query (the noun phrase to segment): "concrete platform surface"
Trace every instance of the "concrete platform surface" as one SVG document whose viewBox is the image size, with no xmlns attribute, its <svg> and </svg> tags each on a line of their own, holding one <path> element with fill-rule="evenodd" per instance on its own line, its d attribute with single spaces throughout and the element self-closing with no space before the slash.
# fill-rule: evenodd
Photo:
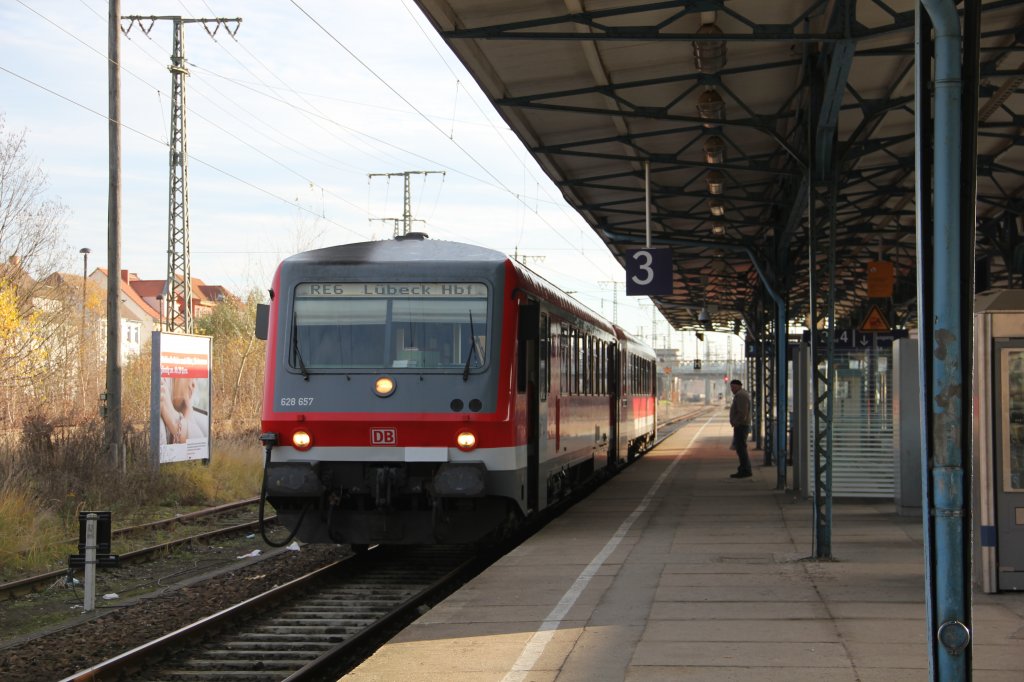
<svg viewBox="0 0 1024 682">
<path fill-rule="evenodd" d="M 725 412 L 689 424 L 418 620 L 344 678 L 353 682 L 502 680 L 578 682 L 630 680 L 895 682 L 928 680 L 923 577 L 922 526 L 920 516 L 899 517 L 892 504 L 836 500 L 833 508 L 832 561 L 813 561 L 811 505 L 775 488 L 776 469 L 755 466 L 762 454 L 753 451 L 754 478 L 735 481 L 727 476 L 736 469 L 736 455 L 728 449 L 731 434 Z M 1024 682 L 1024 593 L 973 595 L 973 680 L 986 682 Z"/>
</svg>

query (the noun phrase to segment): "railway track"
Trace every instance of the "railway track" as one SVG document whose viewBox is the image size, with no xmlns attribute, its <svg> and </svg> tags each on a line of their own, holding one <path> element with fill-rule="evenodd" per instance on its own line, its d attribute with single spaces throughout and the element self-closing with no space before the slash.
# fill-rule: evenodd
<svg viewBox="0 0 1024 682">
<path fill-rule="evenodd" d="M 250 519 L 236 524 L 237 517 L 243 516 L 245 508 L 255 506 L 258 500 L 253 498 L 156 521 L 112 530 L 111 535 L 112 546 L 117 547 L 120 542 L 151 543 L 134 550 L 119 553 L 119 560 L 122 565 L 143 562 L 177 547 L 206 542 L 222 536 L 251 532 L 257 530 L 258 524 L 251 514 Z M 68 575 L 68 569 L 59 569 L 0 584 L 0 601 L 12 599 L 45 589 L 62 577 Z M 151 538 L 159 534 L 172 531 L 178 527 L 195 524 L 210 525 L 212 521 L 215 528 L 160 542 L 153 542 Z M 221 525 L 215 519 L 227 517 L 229 525 Z M 269 516 L 265 521 L 272 522 L 277 517 Z M 69 547 L 73 545 L 77 540 L 68 540 Z"/>
<path fill-rule="evenodd" d="M 378 548 L 364 556 L 340 562 L 312 574 L 309 578 L 225 608 L 231 601 L 221 600 L 221 611 L 169 635 L 151 634 L 155 641 L 116 655 L 117 648 L 105 647 L 110 660 L 65 679 L 72 680 L 111 679 L 170 680 L 267 679 L 335 679 L 416 616 L 415 607 L 436 592 L 450 590 L 453 574 L 463 573 L 457 566 L 431 583 L 445 568 L 433 568 L 426 578 L 408 573 L 410 566 L 420 570 L 435 563 L 425 555 L 397 554 L 398 547 L 386 551 Z M 543 518 L 533 517 L 521 528 L 522 535 L 489 552 L 487 559 L 476 557 L 474 570 L 480 570 L 590 491 L 581 487 Z M 328 583 L 344 573 L 354 577 L 358 565 L 372 566 L 373 580 L 340 585 Z M 664 425 L 663 437 L 683 423 L 707 412 L 705 408 L 684 413 Z M 237 632 L 234 623 L 241 621 L 258 625 Z M 394 569 L 383 560 L 391 556 L 400 557 Z M 157 659 L 171 663 L 158 674 Z M 76 669 L 65 667 L 53 680 Z M 214 633 L 234 633 L 215 640 Z M 325 675 L 315 672 L 325 667 L 331 671 Z M 349 665 L 333 662 L 347 658 Z M 146 639 L 135 638 L 132 647 Z M 136 678 L 129 677 L 127 671 L 135 671 Z M 419 551 L 442 551 L 434 548 Z"/>
<path fill-rule="evenodd" d="M 128 679 L 148 682 L 194 680 L 309 680 L 326 673 L 338 675 L 358 659 L 357 652 L 414 617 L 418 606 L 451 590 L 452 586 L 489 562 L 467 547 L 380 548 L 336 563 L 225 610 L 150 643 L 66 678 L 66 682 L 102 679 Z"/>
</svg>

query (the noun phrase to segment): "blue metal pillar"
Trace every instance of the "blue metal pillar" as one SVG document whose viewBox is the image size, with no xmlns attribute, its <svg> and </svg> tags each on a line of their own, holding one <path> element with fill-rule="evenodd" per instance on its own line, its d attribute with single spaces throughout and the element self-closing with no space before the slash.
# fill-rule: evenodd
<svg viewBox="0 0 1024 682">
<path fill-rule="evenodd" d="M 918 247 L 930 242 L 930 249 L 918 248 L 919 295 L 919 316 L 923 336 L 919 348 L 922 373 L 922 457 L 927 468 L 923 471 L 925 540 L 927 561 L 926 594 L 931 677 L 942 682 L 970 679 L 971 644 L 969 576 L 964 574 L 969 511 L 965 504 L 969 482 L 969 453 L 965 452 L 963 421 L 971 415 L 965 411 L 961 312 L 960 213 L 961 115 L 961 46 L 960 21 L 953 0 L 921 0 L 935 28 L 934 117 L 932 131 L 926 130 L 921 111 L 927 111 L 929 95 L 920 76 L 930 73 L 921 59 L 921 45 L 927 42 L 928 29 L 918 11 L 918 50 L 917 115 L 918 149 L 926 148 L 933 134 L 934 159 L 930 185 L 926 183 L 927 165 L 918 168 L 918 206 L 931 205 L 931 212 L 918 213 Z"/>
</svg>

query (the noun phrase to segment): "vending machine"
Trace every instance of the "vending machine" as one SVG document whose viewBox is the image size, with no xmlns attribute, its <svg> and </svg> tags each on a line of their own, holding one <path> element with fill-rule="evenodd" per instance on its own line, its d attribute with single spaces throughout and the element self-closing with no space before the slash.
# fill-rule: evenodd
<svg viewBox="0 0 1024 682">
<path fill-rule="evenodd" d="M 974 417 L 974 513 L 975 580 L 986 593 L 1024 589 L 1024 290 L 994 290 L 978 294 L 975 300 L 974 379 L 973 385 Z"/>
</svg>

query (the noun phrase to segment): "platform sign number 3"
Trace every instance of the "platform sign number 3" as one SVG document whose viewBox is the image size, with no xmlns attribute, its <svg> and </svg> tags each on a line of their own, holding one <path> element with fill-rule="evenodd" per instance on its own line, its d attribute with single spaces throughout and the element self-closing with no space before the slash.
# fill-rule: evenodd
<svg viewBox="0 0 1024 682">
<path fill-rule="evenodd" d="M 650 296 L 671 294 L 673 289 L 672 282 L 672 248 L 644 248 L 628 251 L 626 258 L 626 294 L 630 296 L 646 295 Z"/>
</svg>

